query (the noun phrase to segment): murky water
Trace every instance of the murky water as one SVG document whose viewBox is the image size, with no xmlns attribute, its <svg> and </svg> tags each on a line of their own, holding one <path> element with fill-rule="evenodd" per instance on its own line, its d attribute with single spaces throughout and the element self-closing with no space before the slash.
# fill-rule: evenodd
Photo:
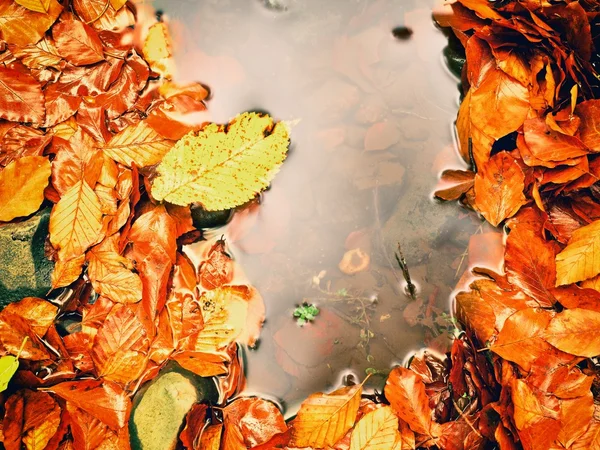
<svg viewBox="0 0 600 450">
<path fill-rule="evenodd" d="M 440 171 L 448 166 L 461 167 L 453 146 L 452 124 L 458 107 L 457 81 L 445 69 L 441 52 L 447 41 L 431 22 L 432 1 L 392 0 L 155 0 L 175 30 L 181 79 L 202 81 L 213 90 L 208 110 L 212 121 L 225 122 L 243 110 L 265 110 L 278 119 L 299 121 L 293 130 L 293 143 L 288 160 L 261 202 L 237 213 L 230 225 L 213 233 L 226 235 L 233 254 L 266 301 L 268 316 L 258 349 L 246 351 L 248 392 L 269 396 L 285 403 L 289 414 L 307 394 L 334 386 L 348 369 L 362 378 L 367 368 L 384 371 L 426 341 L 442 348 L 450 323 L 440 312 L 448 309 L 449 296 L 468 261 L 466 253 L 470 235 L 482 230 L 476 217 L 461 212 L 456 205 L 443 205 L 430 199 Z M 400 242 L 424 306 L 412 303 L 404 293 L 403 279 L 393 255 Z M 344 274 L 338 266 L 345 252 L 356 247 L 371 257 L 368 269 L 352 275 Z M 297 327 L 292 316 L 295 306 L 305 301 L 319 305 L 321 313 L 312 325 Z M 391 29 L 404 25 L 414 32 L 408 39 L 395 39 Z M 372 377 L 372 386 L 381 386 L 382 378 Z M 412 326 L 418 321 L 426 326 Z"/>
</svg>

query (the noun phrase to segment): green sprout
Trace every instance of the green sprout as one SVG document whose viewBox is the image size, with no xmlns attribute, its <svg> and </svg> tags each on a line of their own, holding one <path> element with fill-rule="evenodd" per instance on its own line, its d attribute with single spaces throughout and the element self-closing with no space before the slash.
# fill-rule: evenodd
<svg viewBox="0 0 600 450">
<path fill-rule="evenodd" d="M 296 319 L 298 324 L 301 326 L 305 325 L 305 324 L 313 321 L 319 313 L 321 311 L 315 305 L 304 302 L 302 305 L 300 305 L 294 310 L 293 315 Z"/>
</svg>

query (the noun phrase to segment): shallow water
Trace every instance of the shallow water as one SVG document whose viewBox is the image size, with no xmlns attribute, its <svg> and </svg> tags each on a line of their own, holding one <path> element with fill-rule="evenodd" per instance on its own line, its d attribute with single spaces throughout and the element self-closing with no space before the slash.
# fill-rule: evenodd
<svg viewBox="0 0 600 450">
<path fill-rule="evenodd" d="M 290 155 L 269 191 L 258 202 L 237 213 L 229 225 L 212 233 L 224 233 L 235 258 L 266 300 L 267 318 L 258 349 L 246 351 L 247 391 L 279 400 L 289 415 L 308 394 L 334 387 L 348 370 L 362 378 L 367 368 L 384 371 L 427 342 L 443 349 L 450 322 L 439 314 L 448 308 L 450 294 L 469 261 L 466 251 L 470 235 L 482 231 L 478 218 L 460 211 L 456 205 L 434 202 L 431 195 L 442 168 L 462 166 L 454 150 L 452 127 L 458 105 L 457 81 L 445 68 L 441 52 L 447 40 L 431 21 L 432 1 L 392 0 L 161 0 L 154 2 L 175 30 L 180 80 L 197 80 L 209 86 L 213 95 L 208 104 L 211 120 L 224 123 L 241 111 L 264 110 L 278 119 L 295 121 Z M 393 255 L 399 241 L 425 304 L 419 326 L 412 326 L 417 320 L 417 308 L 405 294 L 403 278 Z M 368 270 L 349 276 L 337 267 L 343 255 L 350 248 L 360 248 L 371 257 Z M 291 316 L 296 305 L 306 301 L 317 304 L 322 311 L 313 324 L 300 328 Z M 414 32 L 408 39 L 395 39 L 391 29 L 404 25 Z M 383 377 L 372 377 L 372 386 L 381 386 Z"/>
</svg>

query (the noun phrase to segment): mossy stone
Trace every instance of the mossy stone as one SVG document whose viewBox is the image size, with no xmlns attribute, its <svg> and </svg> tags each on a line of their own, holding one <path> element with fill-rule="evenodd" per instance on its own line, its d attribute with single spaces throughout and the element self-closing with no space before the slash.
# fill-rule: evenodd
<svg viewBox="0 0 600 450">
<path fill-rule="evenodd" d="M 155 379 L 144 385 L 134 398 L 132 412 L 130 420 L 130 441 L 132 450 L 175 450 L 177 446 L 178 436 L 184 425 L 186 415 L 194 403 L 202 401 L 215 402 L 218 396 L 213 378 L 202 378 L 182 368 L 176 362 L 170 362 Z"/>
<path fill-rule="evenodd" d="M 50 209 L 48 208 L 38 213 L 25 221 L 0 225 L 0 310 L 8 304 L 28 296 L 39 297 L 44 297 L 51 288 L 51 279 L 54 263 L 46 258 L 44 250 L 45 242 L 48 232 Z"/>
<path fill-rule="evenodd" d="M 213 228 L 225 225 L 229 220 L 232 214 L 232 209 L 221 211 L 207 211 L 200 206 L 193 205 L 191 209 L 191 213 L 194 226 L 198 229 Z"/>
</svg>

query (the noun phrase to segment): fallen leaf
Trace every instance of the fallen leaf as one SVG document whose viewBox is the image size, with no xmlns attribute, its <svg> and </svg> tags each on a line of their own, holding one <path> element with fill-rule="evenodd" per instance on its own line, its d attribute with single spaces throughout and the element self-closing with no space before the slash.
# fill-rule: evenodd
<svg viewBox="0 0 600 450">
<path fill-rule="evenodd" d="M 49 0 L 48 5 L 47 12 L 35 12 L 28 9 L 11 0 L 0 0 L 0 34 L 5 41 L 9 43 L 24 46 L 37 43 L 56 20 L 62 11 L 63 8 L 57 0 Z M 32 2 L 36 0 L 24 0 L 30 2 Z M 4 81 L 4 74 L 2 78 Z"/>
<path fill-rule="evenodd" d="M 223 411 L 224 423 L 223 444 L 227 449 L 229 436 L 238 432 L 242 438 L 243 445 L 248 448 L 253 448 L 268 442 L 274 436 L 287 430 L 287 426 L 280 410 L 273 403 L 263 399 L 255 398 L 240 398 L 225 407 Z"/>
<path fill-rule="evenodd" d="M 368 413 L 362 417 L 353 430 L 351 435 L 350 450 L 387 450 L 393 448 L 398 437 L 398 419 L 390 407 L 384 406 Z"/>
<path fill-rule="evenodd" d="M 591 223 L 574 231 L 571 238 L 568 243 L 567 247 L 556 256 L 556 269 L 557 273 L 556 282 L 556 286 L 561 286 L 593 278 L 600 273 L 600 220 Z"/>
<path fill-rule="evenodd" d="M 154 180 L 151 191 L 154 198 L 179 205 L 187 205 L 197 201 L 208 211 L 228 209 L 240 205 L 253 198 L 257 193 L 266 188 L 285 158 L 289 141 L 289 127 L 283 123 L 274 124 L 272 118 L 254 113 L 244 113 L 232 121 L 227 127 L 215 124 L 209 125 L 196 135 L 192 133 L 179 140 L 157 168 L 158 175 Z"/>
<path fill-rule="evenodd" d="M 600 312 L 593 311 L 576 308 L 565 310 L 555 316 L 550 322 L 545 332 L 545 340 L 560 350 L 575 355 L 589 357 L 594 357 L 600 355 L 600 337 L 597 332 L 597 328 L 600 324 Z"/>
<path fill-rule="evenodd" d="M 0 172 L 0 221 L 10 221 L 15 218 L 27 216 L 37 211 L 41 205 L 44 199 L 44 191 L 48 184 L 51 171 L 50 161 L 46 157 L 38 156 L 26 156 L 12 162 Z"/>
<path fill-rule="evenodd" d="M 29 74 L 21 70 L 0 66 L 0 118 L 16 122 L 30 122 L 38 126 L 44 123 L 45 116 L 45 107 L 44 96 L 42 92 L 40 84 Z M 0 14 L 2 4 L 0 0 Z M 0 25 L 2 23 L 2 19 L 0 15 Z"/>
<path fill-rule="evenodd" d="M 351 429 L 355 422 L 360 403 L 362 388 L 361 384 L 339 389 L 329 394 L 317 393 L 310 396 L 303 402 L 292 425 L 292 446 L 301 447 L 311 447 L 322 448 L 333 445 Z"/>
<path fill-rule="evenodd" d="M 49 13 L 50 0 L 15 0 L 16 3 L 32 11 L 43 13 Z"/>
<path fill-rule="evenodd" d="M 59 54 L 70 63 L 77 66 L 84 65 L 89 65 L 104 60 L 104 56 L 102 43 L 95 30 L 85 23 L 78 20 L 62 20 L 52 27 L 53 37 Z"/>
<path fill-rule="evenodd" d="M 48 330 L 53 324 L 58 312 L 58 308 L 48 301 L 40 298 L 30 297 L 25 297 L 19 301 L 8 304 L 3 310 L 3 314 L 14 314 L 19 316 L 27 321 L 34 332 L 39 336 L 45 336 Z"/>
</svg>

